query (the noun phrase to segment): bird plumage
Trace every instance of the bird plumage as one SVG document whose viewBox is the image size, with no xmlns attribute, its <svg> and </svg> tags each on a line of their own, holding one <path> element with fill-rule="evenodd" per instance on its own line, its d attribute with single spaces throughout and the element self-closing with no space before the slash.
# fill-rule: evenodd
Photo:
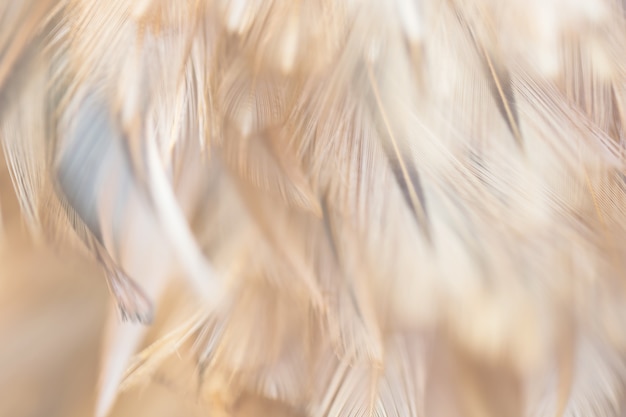
<svg viewBox="0 0 626 417">
<path fill-rule="evenodd" d="M 624 253 L 626 238 L 624 140 L 626 23 L 623 3 L 607 0 L 470 0 L 216 1 L 198 0 L 30 0 L 0 4 L 0 137 L 20 206 L 28 225 L 48 242 L 68 242 L 91 253 L 101 266 L 120 314 L 111 314 L 104 350 L 98 417 L 106 415 L 118 388 L 150 380 L 174 353 L 184 351 L 196 366 L 178 376 L 214 415 L 401 416 L 622 416 L 625 378 Z M 132 360 L 155 313 L 177 318 L 171 332 Z M 162 305 L 171 287 L 187 290 L 177 302 Z"/>
</svg>

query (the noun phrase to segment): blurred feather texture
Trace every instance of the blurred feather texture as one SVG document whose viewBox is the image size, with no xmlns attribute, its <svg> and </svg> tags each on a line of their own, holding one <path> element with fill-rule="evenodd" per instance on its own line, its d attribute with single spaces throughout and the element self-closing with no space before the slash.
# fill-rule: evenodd
<svg viewBox="0 0 626 417">
<path fill-rule="evenodd" d="M 6 163 L 0 176 L 0 412 L 1 416 L 294 416 L 479 417 L 626 416 L 626 131 L 626 3 L 609 0 L 5 0 L 0 3 L 0 139 Z"/>
</svg>

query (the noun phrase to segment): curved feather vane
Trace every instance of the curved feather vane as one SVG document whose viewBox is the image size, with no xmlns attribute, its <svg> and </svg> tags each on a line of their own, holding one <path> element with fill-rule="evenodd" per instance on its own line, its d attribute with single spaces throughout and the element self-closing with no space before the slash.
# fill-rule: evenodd
<svg viewBox="0 0 626 417">
<path fill-rule="evenodd" d="M 11 291 L 21 233 L 11 207 L 18 206 L 35 242 L 89 258 L 99 267 L 121 314 L 109 310 L 95 410 L 98 416 L 119 415 L 118 386 L 131 398 L 136 385 L 162 386 L 179 397 L 178 416 L 189 402 L 212 416 L 548 416 L 618 417 L 625 414 L 626 342 L 626 152 L 626 16 L 624 3 L 616 0 L 111 0 L 10 0 L 0 3 L 0 138 L 7 168 L 0 195 L 0 337 L 13 341 Z M 105 315 L 76 318 L 76 328 L 101 328 Z M 31 262 L 39 275 L 62 275 Z M 35 300 L 58 297 L 57 308 L 68 300 L 53 292 Z M 0 369 L 13 361 L 0 348 Z"/>
</svg>

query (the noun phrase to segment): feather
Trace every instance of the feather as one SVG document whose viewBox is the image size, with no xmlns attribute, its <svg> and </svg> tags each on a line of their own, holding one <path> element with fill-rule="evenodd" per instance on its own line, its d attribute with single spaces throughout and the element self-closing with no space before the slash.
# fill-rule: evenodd
<svg viewBox="0 0 626 417">
<path fill-rule="evenodd" d="M 625 319 L 626 192 L 624 155 L 626 14 L 617 0 L 448 0 L 228 1 L 182 0 L 28 0 L 0 4 L 0 139 L 14 196 L 0 188 L 0 258 L 20 232 L 11 207 L 16 204 L 37 244 L 64 247 L 98 264 L 121 315 L 109 310 L 100 360 L 100 378 L 95 408 L 98 417 L 114 412 L 120 385 L 131 398 L 136 386 L 162 385 L 211 415 L 360 416 L 618 416 L 623 414 Z M 0 261 L 0 275 L 11 275 L 14 262 Z M 87 320 L 78 324 L 88 337 Z M 74 323 L 61 313 L 56 319 Z"/>
<path fill-rule="evenodd" d="M 519 124 L 519 118 L 516 106 L 509 73 L 502 65 L 502 59 L 494 59 L 495 54 L 488 45 L 494 45 L 494 40 L 493 29 L 487 15 L 480 19 L 484 22 L 484 26 L 480 28 L 481 33 L 477 32 L 459 7 L 455 5 L 454 7 L 461 23 L 467 29 L 481 59 L 485 68 L 489 82 L 491 92 L 497 104 L 498 109 L 505 120 L 515 140 L 521 148 L 523 144 Z M 475 15 L 481 11 L 474 11 L 469 8 L 468 15 Z M 480 39 L 481 35 L 488 39 Z"/>
</svg>

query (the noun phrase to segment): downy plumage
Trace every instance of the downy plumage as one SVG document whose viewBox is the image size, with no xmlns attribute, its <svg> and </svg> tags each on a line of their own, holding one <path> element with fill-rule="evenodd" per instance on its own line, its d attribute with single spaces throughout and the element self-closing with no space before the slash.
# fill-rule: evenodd
<svg viewBox="0 0 626 417">
<path fill-rule="evenodd" d="M 624 119 L 626 115 L 626 5 L 612 0 L 107 0 L 6 0 L 0 3 L 0 138 L 22 214 L 35 235 L 49 243 L 68 242 L 98 261 L 115 302 L 106 332 L 96 415 L 105 417 L 120 388 L 153 382 L 166 367 L 182 396 L 200 403 L 210 416 L 529 416 L 623 416 L 626 411 L 626 171 Z M 174 322 L 150 348 L 137 352 L 155 313 Z M 175 356 L 188 358 L 188 366 L 170 363 Z"/>
</svg>

